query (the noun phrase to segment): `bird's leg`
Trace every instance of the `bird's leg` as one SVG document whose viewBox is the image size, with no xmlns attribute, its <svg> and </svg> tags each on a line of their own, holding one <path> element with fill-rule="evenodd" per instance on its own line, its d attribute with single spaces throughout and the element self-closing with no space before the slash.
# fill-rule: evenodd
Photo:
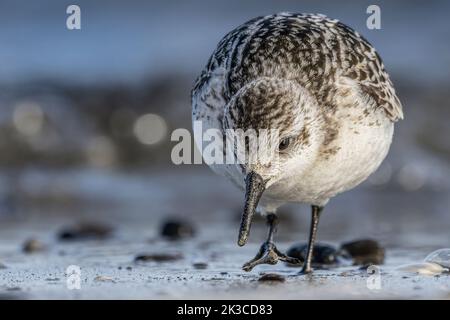
<svg viewBox="0 0 450 320">
<path fill-rule="evenodd" d="M 282 253 L 278 250 L 273 242 L 273 238 L 276 231 L 278 220 L 277 216 L 272 213 L 267 215 L 267 223 L 269 227 L 268 236 L 266 242 L 263 243 L 259 251 L 255 257 L 244 265 L 243 268 L 244 271 L 251 271 L 256 265 L 263 264 L 276 264 L 279 260 L 294 264 L 298 264 L 302 262 L 298 259 L 290 257 Z"/>
<path fill-rule="evenodd" d="M 309 238 L 306 258 L 300 274 L 307 274 L 312 272 L 311 263 L 313 254 L 314 244 L 316 237 L 317 231 L 320 215 L 323 209 L 323 207 L 315 206 L 313 204 L 312 209 L 312 214 L 311 221 Z"/>
</svg>

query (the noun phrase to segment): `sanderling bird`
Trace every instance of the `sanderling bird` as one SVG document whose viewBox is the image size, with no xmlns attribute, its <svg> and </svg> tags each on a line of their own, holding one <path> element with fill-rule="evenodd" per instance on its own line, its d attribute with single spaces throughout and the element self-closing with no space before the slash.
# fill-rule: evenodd
<svg viewBox="0 0 450 320">
<path fill-rule="evenodd" d="M 257 162 L 231 165 L 212 164 L 212 170 L 227 177 L 245 191 L 245 201 L 238 241 L 239 246 L 243 246 L 247 241 L 253 216 L 257 208 L 266 217 L 269 228 L 268 238 L 254 258 L 243 266 L 244 271 L 249 271 L 258 264 L 275 264 L 278 260 L 294 263 L 301 262 L 280 252 L 274 244 L 273 238 L 277 223 L 276 209 L 281 205 L 290 202 L 306 203 L 312 205 L 312 218 L 307 252 L 301 273 L 310 273 L 313 248 L 321 213 L 329 199 L 358 185 L 376 170 L 387 154 L 392 140 L 395 122 L 403 118 L 402 107 L 380 57 L 371 44 L 351 28 L 338 21 L 319 14 L 280 13 L 253 19 L 231 31 L 221 40 L 195 84 L 192 93 L 193 121 L 202 121 L 204 130 L 215 128 L 224 132 L 228 129 L 260 129 L 275 128 L 279 130 L 280 140 L 274 153 L 278 154 L 276 165 L 270 162 L 262 165 Z"/>
</svg>

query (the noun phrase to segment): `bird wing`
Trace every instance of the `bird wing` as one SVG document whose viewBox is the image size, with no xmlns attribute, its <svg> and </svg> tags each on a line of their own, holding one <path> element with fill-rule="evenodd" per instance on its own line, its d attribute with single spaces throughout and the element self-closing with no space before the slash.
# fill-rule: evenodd
<svg viewBox="0 0 450 320">
<path fill-rule="evenodd" d="M 402 104 L 398 98 L 391 80 L 385 68 L 381 58 L 373 46 L 364 38 L 352 29 L 337 21 L 336 28 L 338 36 L 336 41 L 340 41 L 340 60 L 339 74 L 352 80 L 358 85 L 359 93 L 365 101 L 376 108 L 382 108 L 390 120 L 395 122 L 403 118 Z"/>
<path fill-rule="evenodd" d="M 378 54 L 369 42 L 351 28 L 336 20 L 330 19 L 323 15 L 308 14 L 281 13 L 268 16 L 254 18 L 228 33 L 219 43 L 203 72 L 198 79 L 193 91 L 193 97 L 217 74 L 217 70 L 221 70 L 220 93 L 225 101 L 222 108 L 238 90 L 247 84 L 261 77 L 281 78 L 296 81 L 313 95 L 323 108 L 336 108 L 336 94 L 340 94 L 338 84 L 343 79 L 351 79 L 363 101 L 373 108 L 382 108 L 390 120 L 395 121 L 403 118 L 402 107 L 391 81 Z"/>
</svg>

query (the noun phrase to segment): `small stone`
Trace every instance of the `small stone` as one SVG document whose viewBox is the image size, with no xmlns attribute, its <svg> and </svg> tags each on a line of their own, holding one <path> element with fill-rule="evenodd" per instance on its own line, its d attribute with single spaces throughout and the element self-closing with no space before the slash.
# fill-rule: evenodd
<svg viewBox="0 0 450 320">
<path fill-rule="evenodd" d="M 364 265 L 379 264 L 383 264 L 385 255 L 385 251 L 383 247 L 381 247 L 377 241 L 370 239 L 364 239 L 343 243 L 339 251 L 343 254 L 348 254 L 353 260 L 354 265 Z"/>
<path fill-rule="evenodd" d="M 81 223 L 74 226 L 68 227 L 60 231 L 58 235 L 58 239 L 65 241 L 83 240 L 96 239 L 102 239 L 106 238 L 110 236 L 112 232 L 112 228 L 109 226 L 97 223 Z"/>
<path fill-rule="evenodd" d="M 314 247 L 312 260 L 312 264 L 317 265 L 332 265 L 338 263 L 337 254 L 337 250 L 332 246 L 327 244 L 317 243 Z M 304 262 L 307 254 L 307 249 L 308 245 L 300 243 L 301 244 L 296 244 L 290 247 L 287 252 L 288 256 L 299 259 L 302 262 Z"/>
<path fill-rule="evenodd" d="M 6 269 L 7 268 L 6 265 L 0 262 L 0 269 Z"/>
<path fill-rule="evenodd" d="M 98 276 L 94 278 L 94 281 L 103 282 L 115 282 L 111 277 L 105 276 Z"/>
<path fill-rule="evenodd" d="M 285 277 L 279 274 L 273 273 L 266 273 L 259 278 L 258 281 L 265 282 L 285 282 Z"/>
<path fill-rule="evenodd" d="M 426 262 L 435 263 L 445 268 L 450 269 L 450 249 L 445 248 L 447 249 L 440 249 L 433 252 L 428 255 L 424 260 Z"/>
<path fill-rule="evenodd" d="M 127 266 L 126 269 L 126 270 L 131 271 L 132 269 L 132 267 L 131 266 Z"/>
<path fill-rule="evenodd" d="M 169 220 L 164 223 L 161 228 L 161 236 L 170 240 L 178 240 L 193 237 L 195 233 L 193 226 L 186 221 L 178 220 L 173 220 Z"/>
<path fill-rule="evenodd" d="M 6 291 L 19 291 L 23 290 L 21 288 L 16 286 L 17 287 L 10 287 L 6 288 Z"/>
<path fill-rule="evenodd" d="M 33 239 L 28 239 L 23 245 L 22 249 L 24 253 L 29 253 L 27 254 L 45 251 L 47 249 L 45 245 L 40 241 L 36 239 L 32 238 Z"/>
<path fill-rule="evenodd" d="M 142 254 L 135 257 L 135 262 L 148 262 L 152 261 L 157 262 L 166 262 L 179 260 L 183 258 L 184 257 L 180 254 L 159 253 L 155 253 L 157 254 Z"/>
<path fill-rule="evenodd" d="M 440 274 L 445 271 L 448 270 L 435 263 L 425 262 L 422 263 L 416 263 L 403 265 L 396 268 L 395 270 L 400 272 L 415 273 L 423 275 L 435 275 Z"/>
<path fill-rule="evenodd" d="M 196 262 L 198 263 L 193 263 L 193 267 L 196 269 L 203 270 L 203 269 L 207 269 L 208 265 L 207 263 L 203 262 Z"/>
</svg>

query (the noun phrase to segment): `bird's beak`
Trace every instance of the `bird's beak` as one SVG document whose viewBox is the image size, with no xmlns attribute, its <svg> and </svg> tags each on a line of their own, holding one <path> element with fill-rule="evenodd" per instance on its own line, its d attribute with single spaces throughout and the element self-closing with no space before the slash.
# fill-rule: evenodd
<svg viewBox="0 0 450 320">
<path fill-rule="evenodd" d="M 265 189 L 265 182 L 262 177 L 258 174 L 252 170 L 246 177 L 246 185 L 245 204 L 244 211 L 242 217 L 239 234 L 238 245 L 241 246 L 245 245 L 247 242 L 252 221 L 256 208 L 261 197 Z"/>
</svg>

